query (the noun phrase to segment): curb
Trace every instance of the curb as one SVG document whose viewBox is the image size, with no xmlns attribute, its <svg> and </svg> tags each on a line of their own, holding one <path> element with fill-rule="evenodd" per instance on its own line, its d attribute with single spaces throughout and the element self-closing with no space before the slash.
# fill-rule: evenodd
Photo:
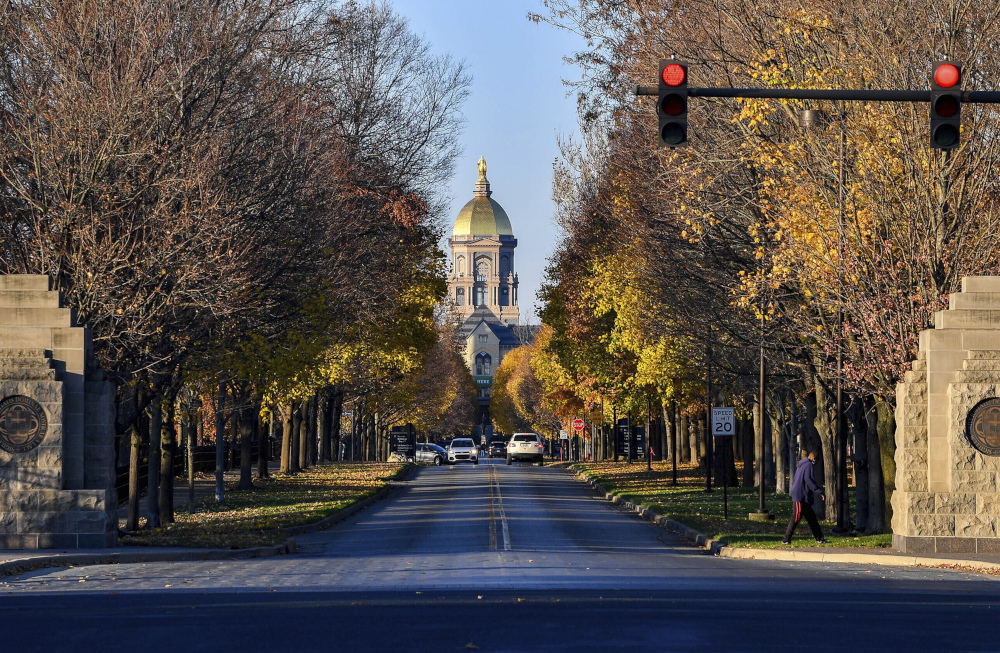
<svg viewBox="0 0 1000 653">
<path fill-rule="evenodd" d="M 881 555 L 858 552 L 854 553 L 811 551 L 801 551 L 782 549 L 756 549 L 731 547 L 719 540 L 715 540 L 684 524 L 655 513 L 644 506 L 625 499 L 608 491 L 585 472 L 575 469 L 570 469 L 576 476 L 604 495 L 605 499 L 616 505 L 621 505 L 645 518 L 691 542 L 708 553 L 720 557 L 734 559 L 803 562 L 816 562 L 915 567 L 960 567 L 977 571 L 1000 571 L 1000 563 L 962 559 L 951 559 L 933 558 L 905 555 Z"/>
<path fill-rule="evenodd" d="M 91 565 L 123 564 L 149 562 L 180 561 L 225 560 L 258 558 L 289 554 L 297 550 L 295 540 L 290 538 L 285 543 L 270 547 L 260 547 L 240 550 L 220 549 L 194 549 L 182 551 L 125 551 L 110 553 L 74 553 L 32 557 L 0 563 L 0 577 L 11 576 L 46 568 Z"/>
<path fill-rule="evenodd" d="M 273 546 L 242 549 L 199 549 L 195 548 L 182 550 L 124 550 L 106 553 L 74 553 L 34 556 L 0 563 L 0 578 L 21 574 L 39 569 L 91 565 L 124 564 L 150 562 L 172 562 L 250 559 L 295 554 L 298 549 L 295 539 L 290 537 L 284 543 Z M 290 536 L 320 531 L 345 520 L 389 495 L 417 467 L 411 463 L 387 480 L 385 485 L 373 494 L 315 523 L 289 527 L 275 530 Z"/>
<path fill-rule="evenodd" d="M 991 571 L 1000 570 L 1000 563 L 961 559 L 931 558 L 907 555 L 879 555 L 863 553 L 853 553 L 783 550 L 738 548 L 725 546 L 719 550 L 718 556 L 735 559 L 839 563 L 918 567 L 961 567 L 983 571 Z"/>
</svg>

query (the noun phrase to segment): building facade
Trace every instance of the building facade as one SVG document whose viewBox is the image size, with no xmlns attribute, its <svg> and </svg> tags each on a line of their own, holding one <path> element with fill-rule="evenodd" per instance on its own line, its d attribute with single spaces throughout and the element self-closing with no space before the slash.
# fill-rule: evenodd
<svg viewBox="0 0 1000 653">
<path fill-rule="evenodd" d="M 515 264 L 515 251 L 517 244 L 509 218 L 502 207 L 492 196 L 485 159 L 481 158 L 478 165 L 479 175 L 473 198 L 460 210 L 448 243 L 451 251 L 451 270 L 448 281 L 450 302 L 461 320 L 461 333 L 466 342 L 466 360 L 478 386 L 480 436 L 488 437 L 491 433 L 489 406 L 493 376 L 505 354 L 521 344 L 513 328 L 519 326 L 518 281 Z"/>
</svg>

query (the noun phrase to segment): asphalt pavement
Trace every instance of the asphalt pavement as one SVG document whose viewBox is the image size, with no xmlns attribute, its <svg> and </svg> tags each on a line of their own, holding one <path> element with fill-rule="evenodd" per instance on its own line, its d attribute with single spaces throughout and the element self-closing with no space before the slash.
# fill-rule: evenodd
<svg viewBox="0 0 1000 653">
<path fill-rule="evenodd" d="M 1000 651 L 1000 582 L 992 576 L 940 569 L 726 558 L 710 555 L 621 505 L 611 503 L 563 469 L 485 462 L 476 466 L 421 467 L 391 495 L 331 529 L 297 537 L 299 554 L 267 558 L 84 566 L 39 570 L 1 580 L 0 623 L 16 634 L 17 651 L 92 650 L 142 642 L 144 649 L 216 650 L 221 644 L 239 650 L 449 651 L 564 651 L 651 650 L 696 651 L 847 650 Z"/>
</svg>

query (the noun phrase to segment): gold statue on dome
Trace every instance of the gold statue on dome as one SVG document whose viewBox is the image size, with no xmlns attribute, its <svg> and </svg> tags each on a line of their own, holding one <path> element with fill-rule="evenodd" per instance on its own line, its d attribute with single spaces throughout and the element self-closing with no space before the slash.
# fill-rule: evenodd
<svg viewBox="0 0 1000 653">
<path fill-rule="evenodd" d="M 487 165 L 485 159 L 482 155 L 478 162 L 479 182 L 485 182 L 488 180 L 486 179 Z"/>
</svg>

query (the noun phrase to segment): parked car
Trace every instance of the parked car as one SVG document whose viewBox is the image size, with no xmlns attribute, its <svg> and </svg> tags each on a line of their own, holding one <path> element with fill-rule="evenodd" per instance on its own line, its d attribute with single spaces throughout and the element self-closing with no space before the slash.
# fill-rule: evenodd
<svg viewBox="0 0 1000 653">
<path fill-rule="evenodd" d="M 487 453 L 490 458 L 499 457 L 503 457 L 506 455 L 507 445 L 507 441 L 504 439 L 494 439 L 489 444 Z"/>
<path fill-rule="evenodd" d="M 417 444 L 414 456 L 415 463 L 430 463 L 438 466 L 443 464 L 448 461 L 448 452 L 443 448 L 434 444 Z"/>
<path fill-rule="evenodd" d="M 508 466 L 515 460 L 524 460 L 537 462 L 539 466 L 543 465 L 544 447 L 541 437 L 535 433 L 515 433 L 507 444 L 506 459 Z"/>
<path fill-rule="evenodd" d="M 471 438 L 455 438 L 449 445 L 447 449 L 448 455 L 448 462 L 452 463 L 465 462 L 471 462 L 478 465 L 478 449 Z"/>
</svg>

